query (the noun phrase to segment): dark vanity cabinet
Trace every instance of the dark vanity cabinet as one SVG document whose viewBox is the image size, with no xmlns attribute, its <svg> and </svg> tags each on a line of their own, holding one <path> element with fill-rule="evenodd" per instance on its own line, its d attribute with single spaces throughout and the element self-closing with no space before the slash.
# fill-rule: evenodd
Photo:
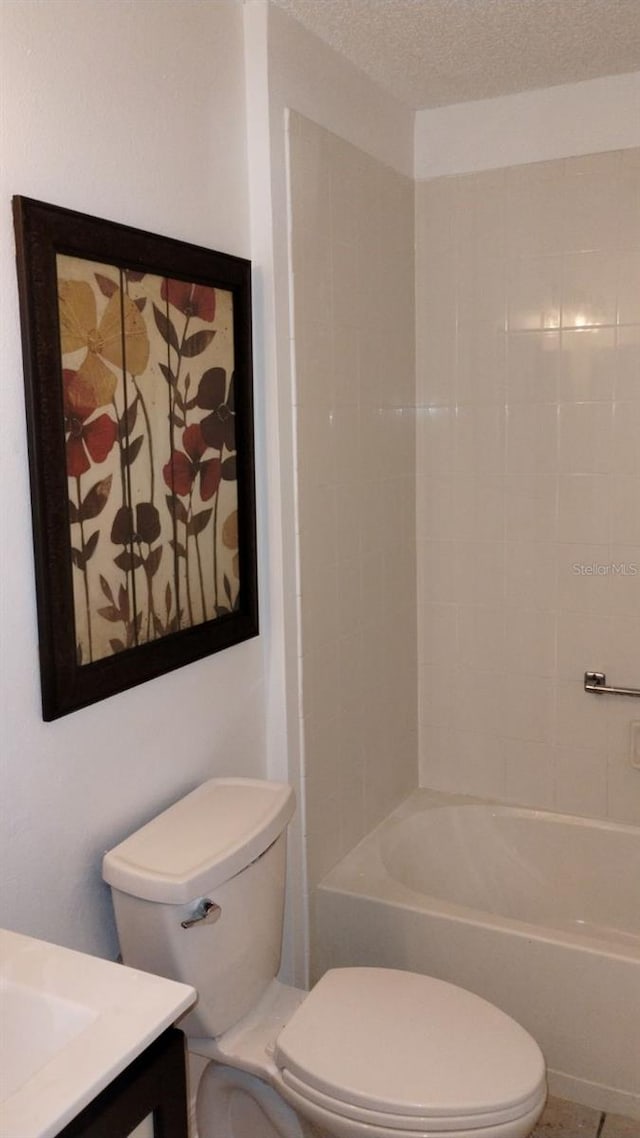
<svg viewBox="0 0 640 1138">
<path fill-rule="evenodd" d="M 185 1044 L 183 1033 L 171 1027 L 157 1039 L 71 1122 L 59 1133 L 58 1138 L 128 1138 L 147 1119 L 149 1129 L 144 1133 L 152 1133 L 154 1138 L 188 1138 Z"/>
</svg>

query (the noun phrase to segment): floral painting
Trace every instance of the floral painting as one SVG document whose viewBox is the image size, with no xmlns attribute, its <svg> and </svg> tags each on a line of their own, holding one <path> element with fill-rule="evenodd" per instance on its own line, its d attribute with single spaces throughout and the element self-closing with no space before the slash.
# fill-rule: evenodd
<svg viewBox="0 0 640 1138">
<path fill-rule="evenodd" d="M 232 611 L 238 596 L 236 449 L 234 401 L 233 301 L 230 291 L 57 255 L 57 281 L 63 389 L 77 662 L 87 663 Z"/>
<path fill-rule="evenodd" d="M 44 716 L 52 718 L 258 634 L 251 400 L 250 264 L 242 259 L 23 198 L 14 199 L 24 353 Z"/>
</svg>

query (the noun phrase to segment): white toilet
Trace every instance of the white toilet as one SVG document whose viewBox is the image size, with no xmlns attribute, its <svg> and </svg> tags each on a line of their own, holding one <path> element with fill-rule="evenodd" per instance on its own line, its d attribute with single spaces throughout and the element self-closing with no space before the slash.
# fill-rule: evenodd
<svg viewBox="0 0 640 1138">
<path fill-rule="evenodd" d="M 294 795 L 289 785 L 235 778 L 210 779 L 105 855 L 103 873 L 112 890 L 122 954 L 126 964 L 192 984 L 200 994 L 195 1008 L 180 1024 L 189 1037 L 189 1050 L 211 1059 L 198 1087 L 197 1112 L 199 1138 L 313 1138 L 526 1138 L 543 1110 L 546 1093 L 544 1060 L 537 1044 L 515 1021 L 479 997 L 442 981 L 408 972 L 373 967 L 329 970 L 309 994 L 276 981 L 280 962 L 285 874 L 286 827 L 294 809 Z"/>
</svg>

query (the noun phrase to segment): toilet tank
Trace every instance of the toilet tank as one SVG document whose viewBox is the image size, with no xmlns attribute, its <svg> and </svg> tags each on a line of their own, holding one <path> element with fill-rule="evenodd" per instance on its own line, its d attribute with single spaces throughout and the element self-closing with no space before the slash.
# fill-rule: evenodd
<svg viewBox="0 0 640 1138">
<path fill-rule="evenodd" d="M 218 1036 L 243 1017 L 259 999 L 280 968 L 285 878 L 286 827 L 295 807 L 294 791 L 287 784 L 236 778 L 214 778 L 197 788 L 104 855 L 103 877 L 111 886 L 120 945 L 124 964 L 193 985 L 199 994 L 195 1009 L 179 1024 L 190 1036 Z M 221 909 L 186 928 L 182 924 L 198 916 L 206 899 Z"/>
</svg>

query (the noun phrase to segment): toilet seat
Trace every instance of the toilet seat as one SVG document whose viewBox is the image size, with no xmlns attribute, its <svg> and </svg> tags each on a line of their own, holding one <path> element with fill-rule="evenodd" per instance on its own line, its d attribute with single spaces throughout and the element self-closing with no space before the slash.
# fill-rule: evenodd
<svg viewBox="0 0 640 1138">
<path fill-rule="evenodd" d="M 378 1133 L 395 1132 L 399 1137 L 413 1133 L 506 1132 L 514 1121 L 537 1116 L 546 1095 L 544 1059 L 534 1039 L 510 1017 L 474 994 L 430 977 L 391 969 L 351 968 L 328 971 L 315 987 L 276 1038 L 275 1059 L 282 1094 L 296 1107 L 332 1118 L 376 1128 Z"/>
<path fill-rule="evenodd" d="M 490 1124 L 478 1122 L 473 1126 L 468 1120 L 463 1127 L 457 1127 L 450 1121 L 445 1130 L 440 1119 L 436 1124 L 425 1120 L 420 1129 L 404 1130 L 386 1124 L 384 1116 L 378 1115 L 373 1123 L 366 1123 L 326 1109 L 297 1094 L 280 1080 L 275 1084 L 281 1096 L 296 1112 L 299 1116 L 307 1119 L 325 1135 L 330 1135 L 334 1138 L 409 1138 L 465 1138 L 529 1138 L 543 1110 L 546 1094 L 542 1095 L 536 1106 L 525 1115 L 509 1122 Z"/>
</svg>

